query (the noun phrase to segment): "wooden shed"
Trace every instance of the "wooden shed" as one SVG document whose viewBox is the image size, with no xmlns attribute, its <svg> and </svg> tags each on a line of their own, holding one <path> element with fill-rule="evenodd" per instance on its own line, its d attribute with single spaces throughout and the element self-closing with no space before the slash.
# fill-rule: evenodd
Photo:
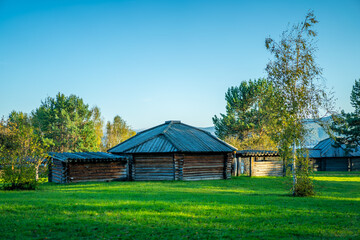
<svg viewBox="0 0 360 240">
<path fill-rule="evenodd" d="M 163 124 L 141 132 L 124 142 L 123 142 L 107 151 L 114 154 L 129 154 L 133 157 L 130 162 L 129 174 L 129 178 L 136 181 L 141 180 L 190 180 L 227 179 L 231 177 L 231 163 L 233 158 L 233 154 L 236 149 L 216 137 L 209 132 L 184 124 L 179 121 L 167 121 Z"/>
<path fill-rule="evenodd" d="M 95 181 L 125 180 L 127 180 L 128 162 L 129 157 L 122 155 L 117 155 L 99 152 L 88 152 L 66 153 L 60 153 L 50 152 L 49 154 L 51 162 L 49 165 L 49 182 L 64 183 L 74 182 Z"/>
<path fill-rule="evenodd" d="M 328 138 L 321 141 L 313 148 L 309 150 L 309 158 L 312 159 L 314 171 L 360 171 L 360 147 L 351 152 L 347 152 L 344 145 L 340 146 L 336 146 L 334 139 Z"/>
<path fill-rule="evenodd" d="M 253 150 L 244 150 L 236 152 L 236 158 L 234 159 L 232 175 L 237 176 L 241 174 L 245 174 L 251 176 L 284 176 L 284 164 L 277 151 Z"/>
</svg>

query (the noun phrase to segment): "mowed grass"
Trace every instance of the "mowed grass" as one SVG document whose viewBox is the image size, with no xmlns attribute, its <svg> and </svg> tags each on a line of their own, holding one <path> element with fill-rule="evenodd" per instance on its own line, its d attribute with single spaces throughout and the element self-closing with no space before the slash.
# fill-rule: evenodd
<svg viewBox="0 0 360 240">
<path fill-rule="evenodd" d="M 172 239 L 310 239 L 360 239 L 360 173 L 338 173 L 316 173 L 315 178 L 317 197 L 297 198 L 289 196 L 287 179 L 270 177 L 237 177 L 227 180 L 184 182 L 97 182 L 61 185 L 44 182 L 37 191 L 0 191 L 0 238 L 5 239 Z"/>
</svg>

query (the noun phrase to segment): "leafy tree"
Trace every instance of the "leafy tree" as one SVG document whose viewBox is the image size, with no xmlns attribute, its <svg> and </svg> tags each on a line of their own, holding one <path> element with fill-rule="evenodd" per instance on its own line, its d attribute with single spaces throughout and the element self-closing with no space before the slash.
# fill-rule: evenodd
<svg viewBox="0 0 360 240">
<path fill-rule="evenodd" d="M 70 151 L 99 151 L 101 134 L 99 127 L 101 124 L 100 111 L 97 107 L 91 111 L 88 105 L 84 103 L 82 99 L 74 95 L 66 96 L 64 94 L 58 93 L 55 98 L 49 97 L 41 103 L 41 106 L 32 112 L 34 126 L 38 129 L 38 134 L 53 141 L 53 147 L 51 147 L 51 151 L 65 152 Z"/>
<path fill-rule="evenodd" d="M 269 137 L 268 133 L 271 127 L 269 115 L 271 111 L 271 106 L 273 90 L 272 83 L 265 79 L 259 79 L 257 80 L 243 81 L 239 87 L 230 87 L 225 95 L 225 100 L 227 101 L 226 114 L 220 114 L 220 117 L 214 116 L 213 118 L 213 122 L 215 126 L 215 132 L 218 137 L 226 141 L 239 149 L 255 149 L 259 150 L 266 149 L 276 149 L 276 143 Z"/>
<path fill-rule="evenodd" d="M 38 170 L 40 165 L 46 157 L 47 148 L 49 147 L 49 142 L 35 134 L 34 128 L 32 126 L 30 117 L 26 114 L 19 112 L 12 112 L 7 120 L 2 119 L 0 123 L 0 165 L 2 166 L 1 177 L 5 189 L 35 189 L 38 179 Z"/>
<path fill-rule="evenodd" d="M 354 112 L 346 113 L 343 110 L 340 115 L 333 115 L 333 123 L 331 126 L 331 128 L 335 133 L 338 137 L 334 136 L 337 144 L 345 144 L 348 151 L 351 151 L 356 148 L 360 145 L 360 79 L 355 81 L 352 90 L 351 94 L 350 99 L 351 104 L 354 109 Z"/>
<path fill-rule="evenodd" d="M 109 120 L 106 125 L 106 136 L 104 144 L 104 148 L 107 149 L 111 148 L 133 136 L 137 133 L 131 129 L 121 117 L 117 115 L 118 116 L 115 116 L 112 124 Z"/>
<path fill-rule="evenodd" d="M 295 152 L 295 148 L 300 148 L 304 146 L 304 141 L 307 131 L 304 126 L 302 120 L 308 118 L 319 119 L 320 109 L 326 109 L 328 100 L 325 88 L 320 85 L 322 71 L 315 61 L 315 54 L 316 50 L 315 41 L 317 34 L 313 29 L 314 25 L 318 23 L 313 12 L 309 12 L 306 16 L 304 21 L 295 25 L 283 33 L 280 40 L 277 42 L 271 38 L 266 38 L 265 43 L 266 47 L 275 58 L 267 64 L 266 70 L 268 74 L 268 78 L 272 83 L 276 92 L 274 95 L 276 99 L 273 109 L 276 113 L 274 120 L 275 126 L 278 128 L 272 134 L 279 146 L 280 153 L 285 160 L 290 159 L 293 153 L 293 176 L 294 180 L 293 191 L 294 195 L 301 195 L 305 193 L 309 195 L 313 194 L 311 181 L 307 178 L 309 169 L 308 164 L 301 151 Z M 302 185 L 307 191 L 299 190 L 298 178 L 302 178 L 302 183 L 311 183 Z"/>
<path fill-rule="evenodd" d="M 96 106 L 92 109 L 92 121 L 94 125 L 95 132 L 96 138 L 96 144 L 97 146 L 101 146 L 102 144 L 102 140 L 104 133 L 103 134 L 104 121 L 101 115 L 100 109 Z"/>
</svg>

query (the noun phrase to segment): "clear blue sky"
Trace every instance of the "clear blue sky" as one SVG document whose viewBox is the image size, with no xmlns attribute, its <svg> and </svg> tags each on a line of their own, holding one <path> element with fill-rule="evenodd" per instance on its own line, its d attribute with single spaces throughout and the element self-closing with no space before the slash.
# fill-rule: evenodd
<svg viewBox="0 0 360 240">
<path fill-rule="evenodd" d="M 360 1 L 225 1 L 194 0 L 184 1 L 86 1 L 69 0 L 33 1 L 0 0 L 0 116 L 7 116 L 11 110 L 30 112 L 39 106 L 42 100 L 59 92 L 78 95 L 91 106 L 99 106 L 106 121 L 118 114 L 136 129 L 150 127 L 171 119 L 181 120 L 191 125 L 202 127 L 211 126 L 213 116 L 225 111 L 224 95 L 228 87 L 238 85 L 242 81 L 266 76 L 264 68 L 270 57 L 264 46 L 264 39 L 269 36 L 276 38 L 287 28 L 288 24 L 302 21 L 308 10 L 312 9 L 320 22 L 317 27 L 319 35 L 317 61 L 324 70 L 327 86 L 335 92 L 337 107 L 352 112 L 349 100 L 350 92 L 355 79 L 360 78 Z"/>
</svg>

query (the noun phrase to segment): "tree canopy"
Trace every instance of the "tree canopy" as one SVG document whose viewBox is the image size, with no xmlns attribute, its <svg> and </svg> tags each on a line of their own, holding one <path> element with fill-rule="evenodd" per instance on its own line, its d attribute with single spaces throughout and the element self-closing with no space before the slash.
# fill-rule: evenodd
<svg viewBox="0 0 360 240">
<path fill-rule="evenodd" d="M 309 163 L 307 158 L 304 158 L 304 151 L 298 151 L 295 154 L 295 148 L 304 149 L 304 141 L 308 130 L 304 126 L 303 120 L 307 118 L 319 119 L 321 110 L 326 112 L 331 105 L 331 101 L 328 97 L 325 86 L 322 86 L 322 70 L 317 64 L 315 60 L 316 44 L 316 34 L 314 27 L 318 22 L 313 12 L 308 12 L 303 22 L 294 25 L 289 29 L 283 32 L 278 42 L 271 38 L 266 38 L 265 42 L 265 46 L 273 56 L 273 60 L 268 63 L 266 67 L 268 78 L 273 84 L 276 94 L 274 94 L 276 102 L 272 109 L 277 112 L 274 119 L 276 130 L 272 135 L 278 144 L 281 156 L 286 160 L 294 157 L 293 166 L 294 185 L 293 190 L 295 195 L 310 195 L 314 192 L 308 169 Z"/>
<path fill-rule="evenodd" d="M 276 148 L 275 143 L 270 138 L 268 134 L 270 127 L 269 117 L 273 91 L 272 83 L 265 79 L 242 81 L 240 86 L 230 87 L 224 96 L 227 103 L 226 108 L 226 114 L 220 114 L 220 117 L 214 116 L 213 118 L 213 122 L 215 126 L 215 132 L 217 136 L 233 145 L 239 149 L 264 149 L 271 150 Z"/>
<path fill-rule="evenodd" d="M 104 149 L 106 150 L 113 147 L 122 142 L 135 135 L 137 133 L 131 129 L 129 125 L 127 125 L 126 121 L 121 118 L 119 115 L 115 116 L 112 123 L 109 120 L 106 125 L 106 135 L 104 143 Z"/>
<path fill-rule="evenodd" d="M 38 180 L 38 170 L 40 165 L 46 157 L 47 150 L 49 146 L 49 142 L 45 139 L 35 133 L 36 132 L 34 128 L 31 124 L 31 119 L 27 114 L 20 112 L 12 112 L 7 120 L 3 119 L 0 122 L 0 165 L 3 167 L 0 176 L 3 183 L 3 187 L 7 189 L 34 189 Z"/>
<path fill-rule="evenodd" d="M 71 151 L 77 152 L 88 151 L 98 151 L 101 143 L 102 131 L 100 111 L 98 108 L 91 110 L 88 105 L 84 103 L 82 99 L 74 95 L 66 96 L 64 94 L 58 93 L 55 98 L 49 97 L 44 100 L 41 104 L 41 106 L 32 112 L 33 122 L 34 126 L 39 130 L 38 134 L 53 141 L 52 151 L 64 152 Z"/>
</svg>

